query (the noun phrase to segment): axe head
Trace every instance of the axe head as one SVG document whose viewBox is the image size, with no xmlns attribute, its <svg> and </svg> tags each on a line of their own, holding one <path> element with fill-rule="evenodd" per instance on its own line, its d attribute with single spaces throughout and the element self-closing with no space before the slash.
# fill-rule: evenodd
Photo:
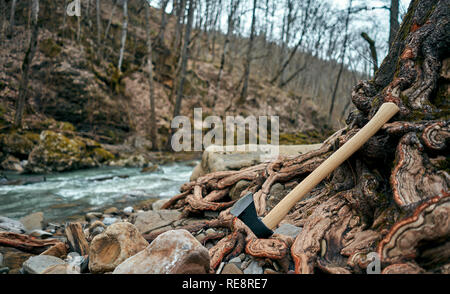
<svg viewBox="0 0 450 294">
<path fill-rule="evenodd" d="M 257 215 L 254 203 L 253 197 L 253 193 L 250 192 L 236 202 L 233 206 L 230 211 L 231 214 L 237 217 L 247 225 L 258 238 L 266 238 L 270 237 L 273 233 L 262 221 Z"/>
</svg>

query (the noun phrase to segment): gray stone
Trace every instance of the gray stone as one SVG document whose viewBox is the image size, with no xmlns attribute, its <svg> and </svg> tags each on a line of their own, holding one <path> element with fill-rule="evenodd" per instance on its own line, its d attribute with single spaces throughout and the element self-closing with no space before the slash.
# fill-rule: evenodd
<svg viewBox="0 0 450 294">
<path fill-rule="evenodd" d="M 170 200 L 169 198 L 165 199 L 160 199 L 156 201 L 152 204 L 152 208 L 154 211 L 159 210 L 161 210 L 161 208 L 164 204 Z"/>
<path fill-rule="evenodd" d="M 24 233 L 26 230 L 23 224 L 19 221 L 2 216 L 0 216 L 0 231 L 4 231 L 16 233 Z"/>
<path fill-rule="evenodd" d="M 149 245 L 144 250 L 129 258 L 116 267 L 113 274 L 204 274 L 209 272 L 210 264 L 210 259 L 208 250 L 199 243 L 188 231 L 182 229 L 180 230 L 170 230 L 160 235 Z"/>
<path fill-rule="evenodd" d="M 24 226 L 27 231 L 40 230 L 44 229 L 43 228 L 43 224 L 44 218 L 43 212 L 37 212 L 26 216 L 20 219 L 20 221 Z"/>
<path fill-rule="evenodd" d="M 61 264 L 65 264 L 65 262 L 59 258 L 53 256 L 47 255 L 39 255 L 31 257 L 23 263 L 23 268 L 24 272 L 31 274 L 41 274 L 50 267 L 56 265 Z"/>
<path fill-rule="evenodd" d="M 286 223 L 285 223 L 281 225 L 275 230 L 274 229 L 274 233 L 290 236 L 293 238 L 297 238 L 295 237 L 301 232 L 302 228 Z"/>
<path fill-rule="evenodd" d="M 226 264 L 223 269 L 221 273 L 222 274 L 243 274 L 242 270 L 234 263 L 229 262 L 231 263 Z"/>
<path fill-rule="evenodd" d="M 134 211 L 133 207 L 130 206 L 125 208 L 124 207 L 123 211 L 125 214 L 126 215 L 131 215 Z"/>
<path fill-rule="evenodd" d="M 43 230 L 42 230 L 37 229 L 33 230 L 28 234 L 34 237 L 38 237 L 42 239 L 48 238 L 53 236 L 52 234 L 48 232 Z"/>
<path fill-rule="evenodd" d="M 229 263 L 235 263 L 240 264 L 242 261 L 240 257 L 238 256 L 239 257 L 235 257 L 230 260 L 229 259 Z"/>
<path fill-rule="evenodd" d="M 263 274 L 263 268 L 261 267 L 257 261 L 253 260 L 244 271 L 244 274 Z"/>
<path fill-rule="evenodd" d="M 58 264 L 49 267 L 41 273 L 44 274 L 80 274 L 80 267 L 72 264 Z"/>
<path fill-rule="evenodd" d="M 110 217 L 106 217 L 102 220 L 103 224 L 105 224 L 107 226 L 111 225 L 119 221 L 119 219 L 118 218 Z"/>
<path fill-rule="evenodd" d="M 243 191 L 247 188 L 248 188 L 251 182 L 246 180 L 240 180 L 233 186 L 229 193 L 230 196 L 232 200 L 238 200 L 241 196 L 242 191 Z"/>
<path fill-rule="evenodd" d="M 171 225 L 180 218 L 181 212 L 174 210 L 159 210 L 155 211 L 151 210 L 150 211 L 140 212 L 136 214 L 136 218 L 134 224 L 138 229 L 143 234 L 151 232 L 158 230 L 165 230 L 173 228 Z"/>
</svg>

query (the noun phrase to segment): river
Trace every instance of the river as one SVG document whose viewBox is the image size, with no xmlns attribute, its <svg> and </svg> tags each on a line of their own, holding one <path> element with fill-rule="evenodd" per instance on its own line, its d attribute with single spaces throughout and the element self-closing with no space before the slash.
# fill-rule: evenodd
<svg viewBox="0 0 450 294">
<path fill-rule="evenodd" d="M 81 215 L 89 211 L 99 211 L 112 206 L 119 208 L 126 207 L 151 198 L 164 198 L 171 197 L 177 194 L 181 185 L 189 180 L 195 161 L 166 164 L 161 166 L 157 171 L 150 173 L 142 173 L 140 168 L 115 168 L 109 167 L 50 174 L 45 175 L 47 181 L 26 185 L 8 185 L 0 186 L 0 215 L 17 219 L 28 214 L 39 211 L 43 212 L 47 221 L 62 221 L 68 218 Z M 37 176 L 6 174 L 9 179 L 24 179 Z"/>
</svg>

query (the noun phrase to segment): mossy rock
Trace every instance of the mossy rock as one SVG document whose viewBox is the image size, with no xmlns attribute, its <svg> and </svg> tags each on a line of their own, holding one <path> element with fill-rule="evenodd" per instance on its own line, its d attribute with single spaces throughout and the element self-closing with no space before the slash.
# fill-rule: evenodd
<svg viewBox="0 0 450 294">
<path fill-rule="evenodd" d="M 115 158 L 113 154 L 103 148 L 95 148 L 91 153 L 92 158 L 98 162 L 101 163 L 112 160 Z"/>
<path fill-rule="evenodd" d="M 1 150 L 5 153 L 10 154 L 20 159 L 26 159 L 34 147 L 36 143 L 27 136 L 14 131 L 10 133 L 6 134 L 2 134 L 0 137 L 0 142 Z"/>
</svg>

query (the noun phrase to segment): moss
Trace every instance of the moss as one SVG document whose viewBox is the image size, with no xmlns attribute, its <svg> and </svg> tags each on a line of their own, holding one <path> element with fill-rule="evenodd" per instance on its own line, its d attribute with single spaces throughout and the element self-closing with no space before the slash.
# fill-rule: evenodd
<svg viewBox="0 0 450 294">
<path fill-rule="evenodd" d="M 90 155 L 96 160 L 101 163 L 102 162 L 113 160 L 115 158 L 113 154 L 103 148 L 95 148 L 91 153 Z"/>
<path fill-rule="evenodd" d="M 59 55 L 62 50 L 61 46 L 56 43 L 55 42 L 53 39 L 49 38 L 44 40 L 39 43 L 39 47 L 42 53 L 43 52 L 47 57 L 52 58 L 53 58 Z"/>
<path fill-rule="evenodd" d="M 321 143 L 327 137 L 323 135 L 325 134 L 321 134 L 317 131 L 309 131 L 305 132 L 301 132 L 293 134 L 289 133 L 284 133 L 280 134 L 279 139 L 279 144 L 282 145 L 295 145 L 310 144 Z"/>
</svg>

